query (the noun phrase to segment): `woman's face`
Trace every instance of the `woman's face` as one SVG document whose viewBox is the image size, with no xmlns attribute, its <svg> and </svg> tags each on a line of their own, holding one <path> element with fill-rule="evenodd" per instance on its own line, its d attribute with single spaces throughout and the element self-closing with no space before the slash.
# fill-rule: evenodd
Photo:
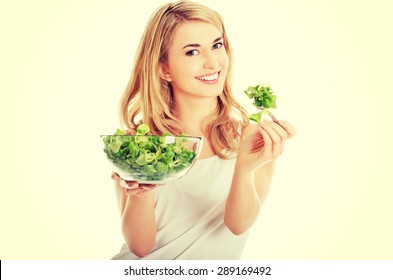
<svg viewBox="0 0 393 280">
<path fill-rule="evenodd" d="M 215 97 L 222 93 L 227 73 L 228 61 L 228 57 L 223 42 L 222 34 L 218 28 L 211 24 L 197 21 L 189 21 L 181 24 L 177 29 L 174 35 L 172 45 L 168 51 L 168 58 L 167 63 L 163 68 L 164 75 L 166 80 L 171 82 L 175 99 L 182 97 L 194 98 L 198 98 L 202 97 L 209 98 Z"/>
</svg>

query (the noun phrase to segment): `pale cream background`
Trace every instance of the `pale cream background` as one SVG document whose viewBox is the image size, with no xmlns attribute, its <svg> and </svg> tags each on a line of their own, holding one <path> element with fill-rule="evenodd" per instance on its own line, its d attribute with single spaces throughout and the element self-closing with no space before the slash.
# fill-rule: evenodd
<svg viewBox="0 0 393 280">
<path fill-rule="evenodd" d="M 391 1 L 317 1 L 313 0 L 241 1 L 200 1 L 208 4 L 223 14 L 235 52 L 235 77 L 234 88 L 243 104 L 252 111 L 250 104 L 241 91 L 248 85 L 269 81 L 278 95 L 276 115 L 293 123 L 299 134 L 287 144 L 285 153 L 279 161 L 271 192 L 255 225 L 244 254 L 244 259 L 393 259 L 392 196 L 392 149 L 391 120 L 393 47 L 391 29 L 393 25 Z M 156 7 L 166 1 L 113 1 L 73 0 L 68 1 L 20 0 L 0 2 L 1 128 L 0 259 L 107 259 L 117 252 L 122 241 L 116 203 L 99 136 L 104 133 L 111 133 L 118 126 L 117 102 L 128 79 L 136 47 L 147 19 Z"/>
</svg>

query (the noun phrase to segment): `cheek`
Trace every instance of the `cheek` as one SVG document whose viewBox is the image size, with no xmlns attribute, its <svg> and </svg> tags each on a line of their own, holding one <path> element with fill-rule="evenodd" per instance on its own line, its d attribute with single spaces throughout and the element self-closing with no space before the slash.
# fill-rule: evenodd
<svg viewBox="0 0 393 280">
<path fill-rule="evenodd" d="M 184 59 L 172 59 L 168 66 L 169 72 L 172 78 L 175 80 L 183 78 L 189 75 L 195 71 L 193 68 L 195 68 L 195 65 Z"/>
<path fill-rule="evenodd" d="M 225 68 L 225 70 L 228 68 L 229 60 L 228 56 L 225 50 L 224 52 L 223 50 L 222 54 L 221 52 L 218 58 L 219 64 L 220 62 L 221 67 Z"/>
</svg>

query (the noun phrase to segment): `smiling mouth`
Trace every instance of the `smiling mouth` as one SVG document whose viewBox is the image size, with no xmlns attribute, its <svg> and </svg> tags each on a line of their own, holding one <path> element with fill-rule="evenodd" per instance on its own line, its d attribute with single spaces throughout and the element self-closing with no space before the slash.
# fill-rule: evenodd
<svg viewBox="0 0 393 280">
<path fill-rule="evenodd" d="M 220 75 L 219 76 L 220 72 L 220 71 L 217 72 L 216 73 L 202 76 L 194 77 L 198 80 L 205 82 L 209 82 L 209 83 L 217 81 Z"/>
</svg>

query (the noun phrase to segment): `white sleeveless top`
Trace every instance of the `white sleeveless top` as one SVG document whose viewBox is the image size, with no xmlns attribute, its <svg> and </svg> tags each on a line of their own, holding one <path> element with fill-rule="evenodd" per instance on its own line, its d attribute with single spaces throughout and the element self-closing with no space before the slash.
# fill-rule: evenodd
<svg viewBox="0 0 393 280">
<path fill-rule="evenodd" d="M 199 159 L 186 175 L 178 180 L 156 188 L 157 195 L 155 209 L 157 227 L 156 244 L 152 251 L 142 259 L 158 260 L 177 259 L 189 260 L 230 259 L 240 259 L 243 249 L 248 238 L 248 231 L 239 236 L 234 235 L 224 224 L 224 212 L 226 200 L 231 184 L 235 162 L 235 158 L 228 160 L 221 159 L 217 155 L 203 159 Z M 141 259 L 128 250 L 124 243 L 119 253 L 111 259 Z"/>
</svg>

